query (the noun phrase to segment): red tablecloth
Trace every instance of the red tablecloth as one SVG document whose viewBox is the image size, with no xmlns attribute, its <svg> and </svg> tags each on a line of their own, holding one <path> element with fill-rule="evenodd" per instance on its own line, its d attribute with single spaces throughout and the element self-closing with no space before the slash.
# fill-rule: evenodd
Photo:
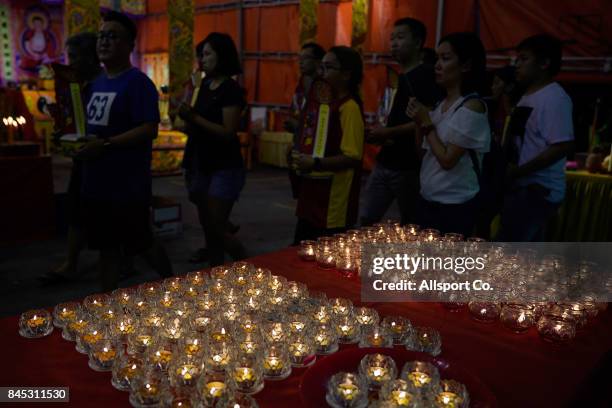
<svg viewBox="0 0 612 408">
<path fill-rule="evenodd" d="M 399 314 L 407 316 L 414 324 L 434 327 L 440 331 L 443 343 L 441 357 L 458 364 L 480 378 L 495 394 L 501 407 L 559 407 L 573 405 L 591 407 L 596 405 L 584 399 L 609 393 L 609 384 L 603 375 L 609 371 L 612 340 L 612 313 L 606 312 L 584 333 L 579 335 L 571 344 L 561 347 L 542 342 L 534 329 L 524 334 L 518 335 L 506 330 L 498 323 L 484 324 L 473 321 L 466 312 L 452 313 L 433 303 L 378 303 L 372 304 L 382 315 Z M 0 386 L 70 386 L 70 406 L 89 407 L 129 406 L 127 393 L 115 390 L 110 383 L 111 374 L 95 372 L 87 367 L 87 357 L 74 351 L 74 343 L 63 340 L 60 331 L 56 330 L 47 338 L 31 340 L 21 338 L 17 331 L 17 316 L 0 320 L 2 360 L 0 372 Z M 254 264 L 270 268 L 275 273 L 307 284 L 310 290 L 324 291 L 331 297 L 347 297 L 358 303 L 360 296 L 359 281 L 341 278 L 336 272 L 319 269 L 311 263 L 300 262 L 292 248 L 274 253 L 252 258 Z M 286 380 L 279 382 L 266 382 L 264 390 L 255 397 L 262 408 L 300 407 L 299 384 L 305 369 L 298 369 Z M 612 401 L 608 395 L 605 404 Z"/>
</svg>

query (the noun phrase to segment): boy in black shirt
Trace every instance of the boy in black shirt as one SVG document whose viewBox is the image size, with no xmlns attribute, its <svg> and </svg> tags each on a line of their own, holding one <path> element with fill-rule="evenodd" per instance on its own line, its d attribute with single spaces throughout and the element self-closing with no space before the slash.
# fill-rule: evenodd
<svg viewBox="0 0 612 408">
<path fill-rule="evenodd" d="M 369 177 L 366 188 L 366 198 L 361 217 L 361 225 L 369 225 L 379 222 L 393 201 L 397 198 L 400 211 L 402 224 L 414 223 L 415 207 L 419 193 L 419 160 L 414 123 L 405 113 L 409 98 L 414 97 L 427 106 L 433 106 L 441 93 L 436 85 L 433 67 L 421 63 L 422 51 L 426 36 L 426 28 L 421 21 L 410 18 L 403 18 L 395 22 L 391 38 L 391 48 L 392 56 L 400 65 L 399 83 L 386 126 L 372 130 L 369 135 L 369 142 L 383 145 L 377 157 L 377 163 Z"/>
</svg>

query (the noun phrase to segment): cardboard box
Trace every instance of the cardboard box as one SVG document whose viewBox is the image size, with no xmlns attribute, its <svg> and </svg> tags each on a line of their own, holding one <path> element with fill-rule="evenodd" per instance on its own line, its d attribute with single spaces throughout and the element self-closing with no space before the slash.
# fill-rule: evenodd
<svg viewBox="0 0 612 408">
<path fill-rule="evenodd" d="M 293 145 L 293 134 L 286 132 L 263 132 L 260 137 L 259 142 L 258 159 L 260 163 L 268 164 L 283 168 L 287 168 L 288 164 L 286 159 L 287 149 Z"/>
</svg>

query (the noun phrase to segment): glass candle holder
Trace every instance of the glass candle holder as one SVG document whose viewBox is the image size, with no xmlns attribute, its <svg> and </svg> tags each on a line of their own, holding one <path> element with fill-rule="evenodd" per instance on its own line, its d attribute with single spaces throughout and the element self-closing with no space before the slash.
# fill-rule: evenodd
<svg viewBox="0 0 612 408">
<path fill-rule="evenodd" d="M 383 384 L 396 378 L 397 374 L 397 368 L 395 362 L 391 357 L 380 354 L 370 354 L 363 357 L 359 366 L 359 373 L 365 379 L 368 386 L 373 389 L 379 389 Z"/>
<path fill-rule="evenodd" d="M 264 343 L 263 339 L 258 332 L 245 332 L 247 333 L 242 333 L 236 336 L 237 349 L 240 353 L 245 354 L 258 354 L 262 351 Z"/>
<path fill-rule="evenodd" d="M 248 296 L 245 300 L 243 306 L 245 314 L 246 313 L 255 313 L 259 312 L 262 308 L 262 305 L 260 300 L 258 296 Z"/>
<path fill-rule="evenodd" d="M 332 376 L 328 382 L 326 396 L 326 402 L 333 408 L 363 408 L 367 406 L 368 402 L 368 388 L 363 378 L 354 373 L 340 372 Z"/>
<path fill-rule="evenodd" d="M 73 321 L 77 318 L 77 315 L 81 308 L 80 304 L 77 302 L 64 302 L 66 303 L 61 303 L 55 306 L 53 313 L 53 323 L 55 327 L 60 328 L 64 328 L 68 322 Z"/>
<path fill-rule="evenodd" d="M 191 286 L 198 288 L 203 287 L 206 283 L 207 276 L 205 272 L 201 271 L 192 271 L 194 272 L 190 272 L 185 275 L 185 280 L 188 285 Z"/>
<path fill-rule="evenodd" d="M 306 285 L 300 282 L 291 281 L 287 283 L 286 288 L 287 297 L 290 299 L 297 299 L 295 300 L 303 299 L 308 297 L 308 290 Z"/>
<path fill-rule="evenodd" d="M 468 308 L 473 319 L 480 322 L 486 323 L 490 323 L 496 321 L 499 317 L 501 309 L 499 304 L 493 302 L 480 300 L 477 300 L 468 302 Z"/>
<path fill-rule="evenodd" d="M 169 343 L 165 342 L 156 342 L 154 347 L 149 347 L 147 353 L 147 357 L 146 361 L 153 368 L 162 372 L 167 372 L 168 368 L 175 359 L 175 354 L 173 345 Z"/>
<path fill-rule="evenodd" d="M 341 298 L 334 298 L 329 301 L 330 307 L 331 305 L 332 313 L 336 316 L 347 316 L 352 314 L 353 309 L 353 305 L 351 301 L 347 299 Z"/>
<path fill-rule="evenodd" d="M 210 272 L 210 276 L 212 280 L 225 280 L 230 274 L 232 270 L 233 269 L 229 266 L 225 265 L 220 265 L 222 266 L 216 266 L 212 268 Z"/>
<path fill-rule="evenodd" d="M 67 323 L 62 333 L 62 338 L 69 341 L 75 341 L 77 336 L 84 332 L 86 328 L 90 323 L 90 316 L 84 311 L 80 311 L 77 315 L 76 319 Z"/>
<path fill-rule="evenodd" d="M 224 279 L 216 279 L 212 278 L 211 281 L 209 288 L 210 292 L 215 296 L 221 298 L 229 286 L 229 283 Z"/>
<path fill-rule="evenodd" d="M 154 345 L 155 337 L 155 330 L 150 327 L 142 326 L 137 328 L 134 332 L 128 335 L 127 340 L 127 353 L 131 355 L 142 355 L 147 352 L 150 346 Z"/>
<path fill-rule="evenodd" d="M 375 325 L 373 326 L 367 326 L 362 331 L 361 339 L 359 343 L 359 347 L 362 348 L 376 347 L 385 348 L 393 348 L 393 338 L 391 334 L 387 328 L 383 326 Z"/>
<path fill-rule="evenodd" d="M 175 293 L 179 293 L 182 292 L 183 286 L 183 278 L 177 276 L 175 277 L 170 277 L 163 280 L 162 284 L 165 290 L 168 291 Z"/>
<path fill-rule="evenodd" d="M 187 329 L 187 324 L 180 319 L 172 316 L 165 318 L 162 323 L 159 334 L 161 338 L 174 344 L 177 344 Z"/>
<path fill-rule="evenodd" d="M 195 358 L 201 357 L 204 351 L 205 346 L 204 342 L 197 332 L 188 332 L 183 336 L 179 342 L 179 349 L 182 353 L 188 357 Z"/>
<path fill-rule="evenodd" d="M 49 335 L 53 330 L 53 320 L 51 315 L 46 309 L 36 309 L 27 311 L 21 314 L 19 321 L 19 333 L 22 337 L 29 338 L 40 338 Z"/>
<path fill-rule="evenodd" d="M 313 321 L 319 324 L 330 324 L 333 322 L 334 318 L 331 307 L 323 304 L 324 305 L 319 305 L 313 308 L 312 315 Z"/>
<path fill-rule="evenodd" d="M 112 303 L 119 305 L 124 310 L 128 308 L 131 304 L 133 300 L 136 295 L 136 290 L 129 288 L 118 288 L 111 293 L 111 298 Z"/>
<path fill-rule="evenodd" d="M 205 407 L 216 407 L 221 398 L 232 390 L 227 381 L 225 372 L 216 373 L 214 372 L 206 372 L 201 378 L 198 384 L 198 392 L 200 399 Z"/>
<path fill-rule="evenodd" d="M 138 288 L 138 293 L 146 299 L 155 299 L 159 297 L 161 293 L 163 293 L 164 289 L 161 283 L 155 282 L 147 282 L 142 284 Z"/>
<path fill-rule="evenodd" d="M 469 395 L 466 386 L 454 380 L 441 380 L 440 385 L 441 391 L 435 396 L 434 401 L 435 406 L 441 408 L 465 408 L 469 407 Z"/>
<path fill-rule="evenodd" d="M 402 379 L 395 379 L 384 384 L 379 393 L 379 397 L 381 401 L 387 401 L 391 403 L 393 407 L 410 408 L 417 408 L 421 406 L 421 402 L 419 393 L 412 383 Z"/>
<path fill-rule="evenodd" d="M 229 343 L 221 342 L 210 342 L 209 347 L 205 350 L 206 366 L 208 370 L 215 372 L 224 372 L 228 366 L 232 359 L 231 354 L 231 346 Z"/>
<path fill-rule="evenodd" d="M 218 303 L 215 297 L 212 293 L 208 292 L 204 292 L 199 294 L 198 298 L 195 301 L 195 305 L 197 310 L 206 312 L 215 311 L 218 305 Z"/>
<path fill-rule="evenodd" d="M 240 306 L 236 303 L 226 303 L 222 305 L 222 317 L 229 322 L 233 322 L 237 320 L 242 314 L 242 310 Z M 238 299 L 235 300 L 238 301 Z"/>
<path fill-rule="evenodd" d="M 315 253 L 317 265 L 322 268 L 327 269 L 331 269 L 335 267 L 336 260 L 334 248 L 332 243 L 324 241 L 322 242 L 318 242 L 317 244 Z"/>
<path fill-rule="evenodd" d="M 135 295 L 131 300 L 131 301 L 127 308 L 128 313 L 138 317 L 141 317 L 147 314 L 151 309 L 151 305 L 148 300 L 140 295 Z"/>
<path fill-rule="evenodd" d="M 242 333 L 260 333 L 261 329 L 261 321 L 258 315 L 254 312 L 250 312 L 240 316 L 237 322 L 236 328 L 237 332 Z"/>
<path fill-rule="evenodd" d="M 500 315 L 500 322 L 506 327 L 518 333 L 524 332 L 535 325 L 535 314 L 534 307 L 530 305 L 512 303 L 508 303 L 502 307 Z"/>
<path fill-rule="evenodd" d="M 362 329 L 364 329 L 369 326 L 373 326 L 378 324 L 380 319 L 379 320 L 379 315 L 377 311 L 373 309 L 366 307 L 359 307 L 355 309 L 355 316 L 358 322 Z"/>
<path fill-rule="evenodd" d="M 214 321 L 214 316 L 211 312 L 207 311 L 198 311 L 193 315 L 192 326 L 195 331 L 201 335 L 205 335 L 213 323 Z"/>
<path fill-rule="evenodd" d="M 403 345 L 411 334 L 412 330 L 412 325 L 410 321 L 406 318 L 402 316 L 385 316 L 382 321 L 381 325 L 387 329 L 391 335 L 393 339 L 393 343 L 396 345 Z"/>
<path fill-rule="evenodd" d="M 284 321 L 280 320 L 265 320 L 262 325 L 264 337 L 267 343 L 276 343 L 285 341 L 289 335 L 290 331 L 287 325 Z"/>
<path fill-rule="evenodd" d="M 95 371 L 111 371 L 115 359 L 119 357 L 120 350 L 116 342 L 111 339 L 103 339 L 91 345 L 89 353 L 89 367 Z"/>
<path fill-rule="evenodd" d="M 199 359 L 188 357 L 184 357 L 173 362 L 170 366 L 168 371 L 171 386 L 175 388 L 190 388 L 195 387 L 201 374 L 203 369 L 202 364 L 198 362 Z"/>
<path fill-rule="evenodd" d="M 438 390 L 440 378 L 438 369 L 432 363 L 417 361 L 406 362 L 402 370 L 401 379 L 402 379 L 410 383 L 415 387 L 423 394 Z"/>
<path fill-rule="evenodd" d="M 266 268 L 258 267 L 254 270 L 252 278 L 252 282 L 254 285 L 262 287 L 267 285 L 267 283 L 271 276 L 271 271 Z"/>
<path fill-rule="evenodd" d="M 359 258 L 352 255 L 343 254 L 336 256 L 336 262 L 335 266 L 342 276 L 346 278 L 352 278 L 358 275 L 359 267 Z"/>
<path fill-rule="evenodd" d="M 103 324 L 109 327 L 112 325 L 122 311 L 114 305 L 109 305 L 104 308 L 97 311 L 97 313 L 91 315 L 96 318 Z"/>
<path fill-rule="evenodd" d="M 130 391 L 133 381 L 142 376 L 144 367 L 142 360 L 133 356 L 123 355 L 118 358 L 115 361 L 112 368 L 112 378 L 111 382 L 113 387 L 121 391 Z"/>
<path fill-rule="evenodd" d="M 104 327 L 100 324 L 92 323 L 87 326 L 82 333 L 79 333 L 76 337 L 76 344 L 75 349 L 80 353 L 85 354 L 89 354 L 90 350 L 92 349 L 93 345 L 102 340 L 109 338 L 108 334 Z"/>
<path fill-rule="evenodd" d="M 433 356 L 438 356 L 441 352 L 441 337 L 438 331 L 429 327 L 414 327 L 412 333 L 408 338 L 406 342 L 406 348 L 410 350 L 427 353 Z"/>
<path fill-rule="evenodd" d="M 218 408 L 257 408 L 259 407 L 257 403 L 254 398 L 249 395 L 237 393 L 228 393 L 222 397 L 218 404 Z"/>
<path fill-rule="evenodd" d="M 83 306 L 85 310 L 89 313 L 93 315 L 97 315 L 101 313 L 106 309 L 110 307 L 111 303 L 109 295 L 103 294 L 94 294 L 86 297 L 83 301 Z"/>
<path fill-rule="evenodd" d="M 143 408 L 150 407 L 161 406 L 167 390 L 167 386 L 161 373 L 155 370 L 147 370 L 141 378 L 136 378 L 132 381 L 129 401 L 133 407 Z"/>
<path fill-rule="evenodd" d="M 228 324 L 228 322 L 221 320 L 215 320 L 211 325 L 209 333 L 209 337 L 211 342 L 223 343 L 224 342 L 231 342 L 234 335 L 232 328 L 232 326 Z"/>
<path fill-rule="evenodd" d="M 316 353 L 320 355 L 327 355 L 335 353 L 339 348 L 338 341 L 338 337 L 334 326 L 329 324 L 317 324 L 313 331 L 313 337 Z"/>
<path fill-rule="evenodd" d="M 537 329 L 541 338 L 548 342 L 557 343 L 564 343 L 572 340 L 576 334 L 576 325 L 575 320 L 571 317 L 557 314 L 547 313 L 540 318 L 537 323 Z"/>
<path fill-rule="evenodd" d="M 291 366 L 291 362 L 287 348 L 284 344 L 273 344 L 266 347 L 263 353 L 263 372 L 265 379 L 272 380 L 282 380 L 286 378 L 290 375 L 292 370 Z"/>
<path fill-rule="evenodd" d="M 307 315 L 296 313 L 294 313 L 289 315 L 287 319 L 288 326 L 291 334 L 296 335 L 305 334 L 311 325 L 311 319 Z"/>
<path fill-rule="evenodd" d="M 136 331 L 137 325 L 137 321 L 129 315 L 121 315 L 114 321 L 112 323 L 110 327 L 110 333 L 112 337 L 117 339 L 122 342 L 126 342 L 128 336 Z"/>
<path fill-rule="evenodd" d="M 255 394 L 262 390 L 264 385 L 263 380 L 263 371 L 261 359 L 254 355 L 247 355 L 243 354 L 237 356 L 231 364 L 229 372 L 230 374 L 230 378 L 236 390 L 241 393 L 251 395 Z"/>
<path fill-rule="evenodd" d="M 288 349 L 292 367 L 310 367 L 316 360 L 316 356 L 313 343 L 311 338 L 304 336 L 293 336 L 288 339 Z"/>
<path fill-rule="evenodd" d="M 351 315 L 346 316 L 341 316 L 336 319 L 335 325 L 339 343 L 344 344 L 351 344 L 358 343 L 360 339 L 360 328 L 358 324 L 356 319 Z"/>
<path fill-rule="evenodd" d="M 425 229 L 421 231 L 419 235 L 422 240 L 426 242 L 431 242 L 436 241 L 439 239 L 440 235 L 440 231 L 435 229 Z"/>
<path fill-rule="evenodd" d="M 162 293 L 158 299 L 157 303 L 158 307 L 160 307 L 165 310 L 172 310 L 175 305 L 175 301 L 176 303 L 179 299 L 178 293 L 166 290 Z"/>
<path fill-rule="evenodd" d="M 280 291 L 285 287 L 287 283 L 287 279 L 286 278 L 282 276 L 272 275 L 269 279 L 267 283 L 268 284 L 268 288 L 273 291 Z"/>
<path fill-rule="evenodd" d="M 588 323 L 588 314 L 586 309 L 584 305 L 580 302 L 570 302 L 568 303 L 560 303 L 557 305 L 553 306 L 549 312 L 552 311 L 556 314 L 566 314 L 571 315 L 574 319 L 576 323 L 576 327 L 577 331 L 584 329 Z"/>
</svg>

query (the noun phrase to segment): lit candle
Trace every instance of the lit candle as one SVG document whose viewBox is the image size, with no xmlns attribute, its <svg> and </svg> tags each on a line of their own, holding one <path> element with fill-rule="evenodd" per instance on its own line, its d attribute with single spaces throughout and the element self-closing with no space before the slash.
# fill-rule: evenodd
<svg viewBox="0 0 612 408">
<path fill-rule="evenodd" d="M 283 361 L 279 357 L 271 356 L 264 359 L 264 366 L 265 374 L 271 376 L 279 375 L 281 373 L 284 366 Z"/>
<path fill-rule="evenodd" d="M 229 336 L 226 331 L 224 327 L 221 327 L 219 331 L 216 331 L 211 334 L 211 337 L 214 341 L 219 342 L 223 342 L 229 340 Z"/>
<path fill-rule="evenodd" d="M 454 393 L 445 391 L 440 393 L 436 397 L 436 402 L 442 406 L 448 408 L 459 408 L 464 400 L 461 397 Z"/>
<path fill-rule="evenodd" d="M 185 345 L 184 349 L 186 354 L 190 356 L 192 356 L 196 355 L 202 350 L 202 346 L 199 340 L 200 339 L 190 339 Z"/>
<path fill-rule="evenodd" d="M 234 377 L 239 388 L 244 390 L 253 387 L 256 381 L 256 377 L 255 372 L 252 368 L 246 367 L 239 367 L 234 370 Z"/>
<path fill-rule="evenodd" d="M 373 366 L 368 368 L 368 370 L 367 374 L 369 379 L 376 382 L 380 382 L 384 380 L 388 380 L 390 378 L 388 370 L 384 367 L 381 367 Z"/>
<path fill-rule="evenodd" d="M 215 398 L 220 398 L 223 394 L 225 390 L 226 386 L 223 382 L 217 381 L 211 381 L 206 384 L 206 391 L 209 396 Z"/>
<path fill-rule="evenodd" d="M 176 368 L 176 374 L 181 380 L 183 385 L 191 385 L 195 376 L 196 376 L 198 370 L 196 366 L 192 364 L 184 364 Z"/>
<path fill-rule="evenodd" d="M 113 347 L 105 346 L 100 350 L 95 352 L 94 355 L 99 362 L 103 363 L 107 363 L 113 360 L 116 356 L 116 351 Z"/>
<path fill-rule="evenodd" d="M 396 405 L 401 406 L 408 406 L 408 405 L 412 399 L 412 395 L 406 391 L 402 390 L 395 390 L 391 392 L 391 399 Z"/>
<path fill-rule="evenodd" d="M 428 374 L 421 372 L 413 371 L 415 372 L 410 372 L 408 375 L 408 379 L 418 388 L 420 388 L 427 384 L 431 382 L 431 378 Z"/>
<path fill-rule="evenodd" d="M 42 326 L 47 323 L 47 321 L 45 317 L 39 316 L 35 314 L 34 316 L 27 320 L 27 323 L 30 328 L 35 329 L 40 328 L 38 327 Z"/>
<path fill-rule="evenodd" d="M 346 401 L 351 401 L 358 395 L 360 391 L 358 386 L 352 383 L 342 383 L 338 385 L 338 392 L 341 398 Z"/>
</svg>

